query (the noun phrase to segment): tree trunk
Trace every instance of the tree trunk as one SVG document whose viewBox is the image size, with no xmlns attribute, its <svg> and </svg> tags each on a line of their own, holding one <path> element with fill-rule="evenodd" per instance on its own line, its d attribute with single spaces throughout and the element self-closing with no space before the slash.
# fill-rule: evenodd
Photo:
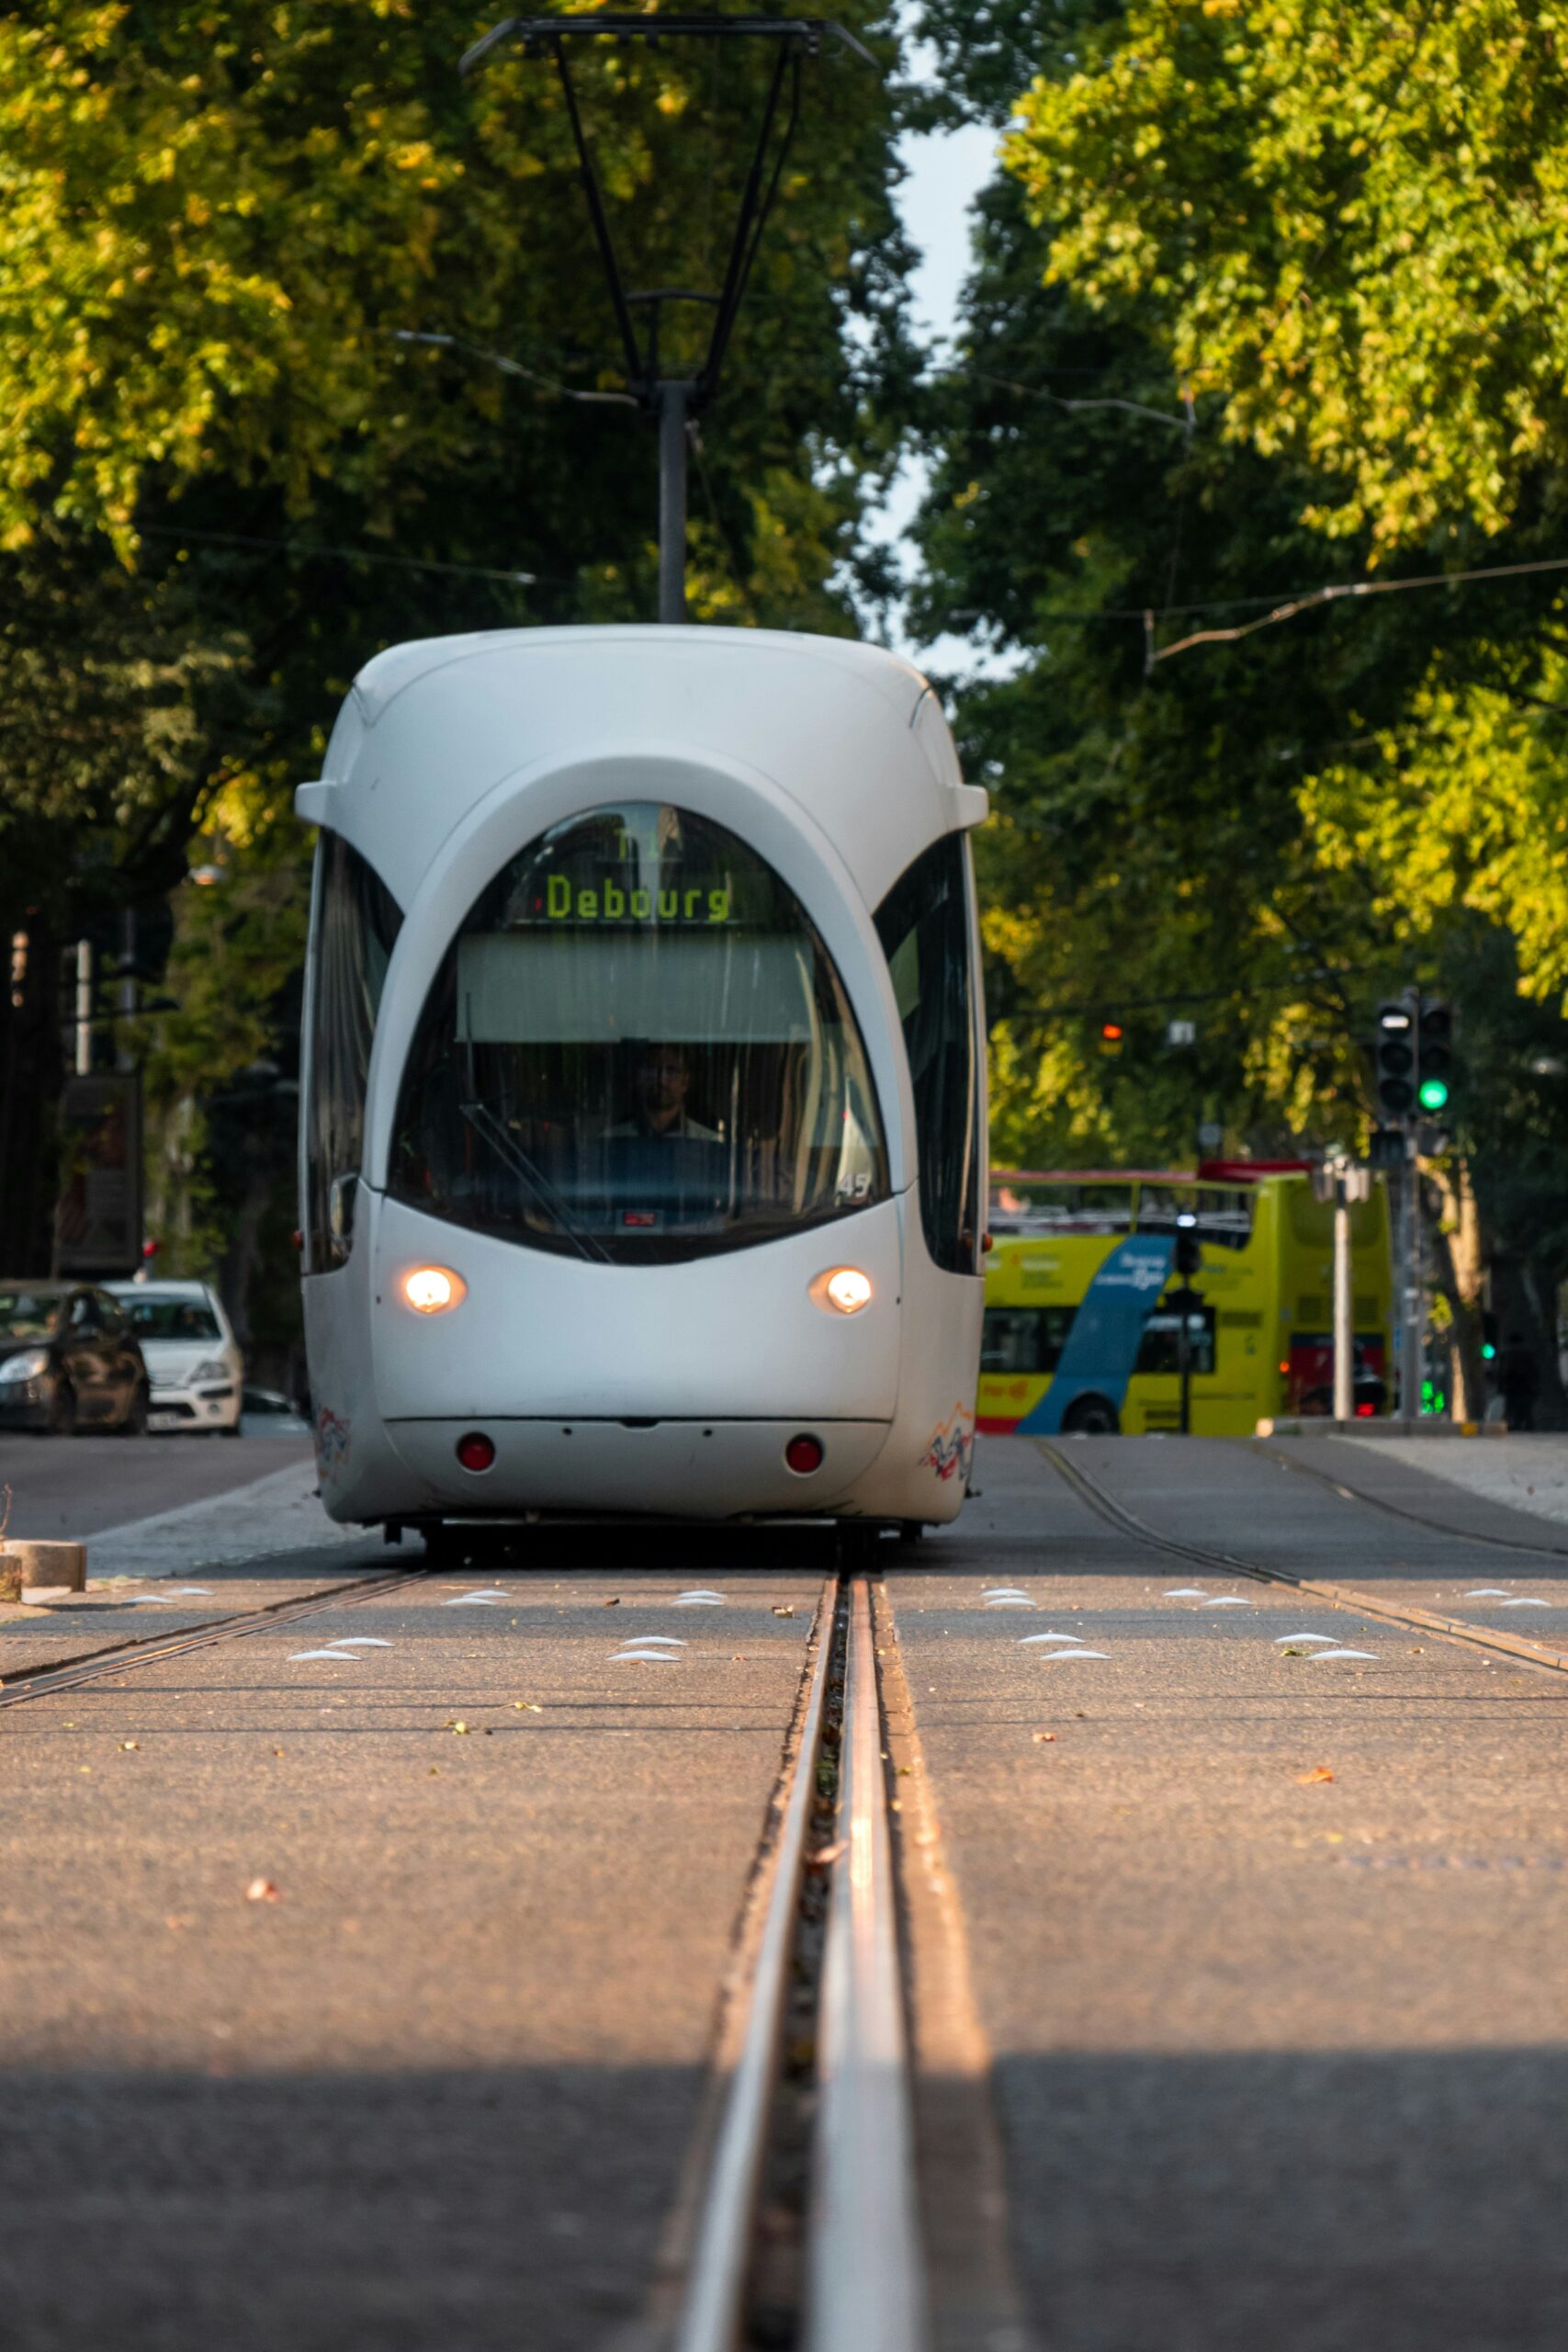
<svg viewBox="0 0 1568 2352">
<path fill-rule="evenodd" d="M 1439 1209 L 1436 1236 L 1440 1283 L 1450 1303 L 1450 1411 L 1455 1421 L 1478 1421 L 1483 1418 L 1487 1403 L 1482 1351 L 1484 1264 L 1480 1217 L 1469 1160 L 1456 1152 L 1422 1164 L 1422 1172 L 1437 1192 Z"/>
<path fill-rule="evenodd" d="M 46 922 L 30 914 L 25 927 L 0 939 L 0 1274 L 42 1276 L 51 1265 L 59 1111 L 63 1078 L 58 978 L 59 941 Z"/>
</svg>

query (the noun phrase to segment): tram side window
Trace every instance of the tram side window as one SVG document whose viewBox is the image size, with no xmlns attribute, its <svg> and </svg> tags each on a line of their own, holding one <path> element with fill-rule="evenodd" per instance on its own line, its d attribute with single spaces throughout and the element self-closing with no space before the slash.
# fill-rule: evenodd
<svg viewBox="0 0 1568 2352">
<path fill-rule="evenodd" d="M 964 839 L 950 833 L 921 854 L 894 886 L 876 912 L 876 926 L 889 964 L 908 1050 L 915 1102 L 921 1216 L 927 1247 L 934 1262 L 948 1271 L 973 1273 L 979 1264 L 977 1078 L 971 979 L 970 888 Z"/>
<path fill-rule="evenodd" d="M 1037 1376 L 1055 1372 L 1077 1311 L 1073 1306 L 1027 1307 L 991 1307 L 985 1311 L 980 1370 L 982 1374 Z"/>
<path fill-rule="evenodd" d="M 356 1176 L 362 1164 L 365 1095 L 374 1029 L 388 966 L 401 920 L 400 910 L 372 868 L 343 838 L 323 831 L 320 842 L 313 949 L 312 1023 L 308 1059 L 305 1219 L 309 1271 L 321 1272 L 347 1258 L 352 1236 L 352 1199 L 343 1201 L 334 1232 L 331 1195 L 335 1178 Z"/>
</svg>

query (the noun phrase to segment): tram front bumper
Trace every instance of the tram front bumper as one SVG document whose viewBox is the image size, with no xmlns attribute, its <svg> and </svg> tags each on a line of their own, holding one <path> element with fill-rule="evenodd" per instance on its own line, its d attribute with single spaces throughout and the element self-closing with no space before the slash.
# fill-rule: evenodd
<svg viewBox="0 0 1568 2352">
<path fill-rule="evenodd" d="M 385 1425 L 399 1457 L 430 1491 L 425 1509 L 445 1516 L 514 1518 L 529 1511 L 618 1514 L 720 1520 L 748 1515 L 795 1516 L 830 1512 L 852 1498 L 854 1483 L 874 1464 L 890 1433 L 887 1421 L 815 1420 L 803 1417 L 780 1420 L 536 1419 L 394 1419 Z M 822 1449 L 821 1466 L 805 1475 L 789 1468 L 784 1450 L 802 1434 L 817 1438 Z M 466 1471 L 457 1456 L 459 1442 L 476 1432 L 491 1440 L 494 1461 L 481 1471 Z"/>
</svg>

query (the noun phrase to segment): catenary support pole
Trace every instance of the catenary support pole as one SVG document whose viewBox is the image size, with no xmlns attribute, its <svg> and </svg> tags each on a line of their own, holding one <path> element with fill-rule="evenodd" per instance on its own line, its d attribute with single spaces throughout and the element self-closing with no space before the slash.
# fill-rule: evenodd
<svg viewBox="0 0 1568 2352">
<path fill-rule="evenodd" d="M 686 550 L 687 417 L 690 386 L 685 381 L 667 380 L 660 386 L 660 573 L 659 616 L 660 623 L 680 625 L 686 617 L 685 580 Z"/>
<path fill-rule="evenodd" d="M 1336 1168 L 1335 1185 L 1333 1292 L 1333 1414 L 1337 1421 L 1354 1419 L 1354 1344 L 1352 1298 L 1351 1223 L 1347 1172 L 1342 1163 Z"/>
</svg>

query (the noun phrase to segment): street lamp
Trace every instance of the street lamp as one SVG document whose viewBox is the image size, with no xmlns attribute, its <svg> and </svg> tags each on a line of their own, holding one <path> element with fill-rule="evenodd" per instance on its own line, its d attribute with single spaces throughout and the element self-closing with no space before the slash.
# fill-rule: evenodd
<svg viewBox="0 0 1568 2352">
<path fill-rule="evenodd" d="M 660 422 L 660 621 L 678 624 L 685 618 L 686 446 L 688 420 L 711 402 L 798 119 L 802 62 L 831 40 L 874 66 L 871 54 L 842 28 L 825 19 L 781 17 L 631 16 L 591 13 L 506 19 L 481 37 L 463 56 L 459 71 L 467 76 L 509 43 L 520 47 L 525 57 L 553 62 L 562 90 L 596 244 L 607 282 L 626 368 L 627 392 L 620 396 Z M 761 40 L 774 46 L 773 67 L 720 287 L 716 293 L 672 285 L 634 291 L 626 287 L 581 110 L 568 50 L 574 40 L 646 42 L 738 40 Z M 669 377 L 660 373 L 660 343 L 664 307 L 672 303 L 699 304 L 714 312 L 705 354 L 693 377 Z M 781 137 L 773 139 L 787 85 L 788 97 Z"/>
</svg>

